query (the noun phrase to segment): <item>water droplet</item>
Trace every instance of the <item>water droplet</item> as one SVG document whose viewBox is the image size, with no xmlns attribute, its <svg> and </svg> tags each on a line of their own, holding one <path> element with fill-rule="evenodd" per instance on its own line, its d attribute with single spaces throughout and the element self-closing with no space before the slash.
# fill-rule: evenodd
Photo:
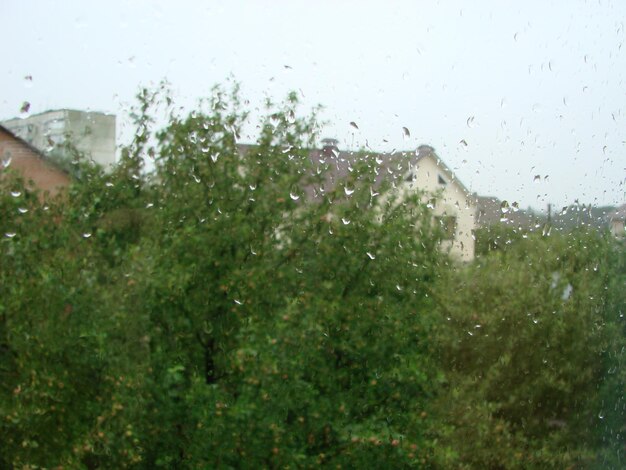
<svg viewBox="0 0 626 470">
<path fill-rule="evenodd" d="M 216 163 L 220 154 L 221 153 L 217 152 L 215 153 L 210 155 L 210 157 L 214 164 L 215 163 Z"/>
<path fill-rule="evenodd" d="M 352 222 L 349 219 L 343 218 L 341 219 L 343 224 L 346 225 L 348 225 Z"/>
<path fill-rule="evenodd" d="M 541 176 L 539 175 L 535 175 L 533 181 L 535 181 L 536 182 L 541 180 Z"/>
<path fill-rule="evenodd" d="M 235 304 L 239 305 L 243 305 L 243 302 L 237 299 L 234 299 Z"/>
<path fill-rule="evenodd" d="M 21 196 L 21 192 L 19 191 L 11 191 L 10 193 L 12 197 L 16 198 L 20 196 Z"/>
<path fill-rule="evenodd" d="M 24 115 L 28 115 L 31 105 L 28 101 L 24 101 L 21 106 L 20 109 L 20 113 Z"/>
<path fill-rule="evenodd" d="M 299 200 L 300 196 L 296 194 L 292 193 L 290 193 L 290 198 L 295 201 Z"/>
<path fill-rule="evenodd" d="M 403 136 L 405 140 L 409 139 L 411 135 L 409 129 L 407 127 L 403 127 Z"/>
<path fill-rule="evenodd" d="M 604 412 L 602 411 L 600 411 L 598 415 L 598 418 L 602 420 L 603 418 L 604 420 Z"/>
<path fill-rule="evenodd" d="M 145 207 L 147 208 L 151 208 L 155 205 L 152 203 L 147 203 Z"/>
<path fill-rule="evenodd" d="M 346 186 L 344 187 L 344 191 L 347 196 L 351 196 L 354 193 L 355 189 L 353 188 L 351 189 Z"/>
<path fill-rule="evenodd" d="M 467 141 L 464 139 L 462 139 L 459 143 L 465 147 L 469 146 L 468 145 Z"/>
<path fill-rule="evenodd" d="M 396 286 L 395 286 L 398 291 L 402 291 L 402 287 L 400 285 L 396 284 Z"/>
<path fill-rule="evenodd" d="M 252 191 L 256 190 L 257 186 L 256 184 L 250 184 L 249 187 L 250 190 Z"/>
<path fill-rule="evenodd" d="M 376 259 L 375 258 L 375 255 L 371 254 L 370 252 L 366 252 L 367 256 L 372 260 Z"/>
<path fill-rule="evenodd" d="M 10 238 L 12 238 L 16 236 L 16 233 L 14 232 L 6 232 L 5 235 L 5 237 Z"/>
<path fill-rule="evenodd" d="M 2 164 L 3 168 L 8 168 L 10 165 L 12 161 L 12 159 L 10 156 L 2 160 Z"/>
<path fill-rule="evenodd" d="M 475 118 L 474 116 L 470 116 L 467 120 L 466 123 L 469 128 L 473 127 L 473 125 Z"/>
<path fill-rule="evenodd" d="M 24 214 L 28 212 L 28 210 L 29 209 L 20 207 L 19 209 L 18 207 L 18 211 L 20 214 Z"/>
<path fill-rule="evenodd" d="M 353 121 L 351 121 L 350 124 L 350 126 L 357 130 L 359 129 L 358 125 Z"/>
<path fill-rule="evenodd" d="M 87 232 L 82 234 L 83 238 L 87 238 L 86 239 L 91 237 L 92 235 L 91 233 Z"/>
</svg>

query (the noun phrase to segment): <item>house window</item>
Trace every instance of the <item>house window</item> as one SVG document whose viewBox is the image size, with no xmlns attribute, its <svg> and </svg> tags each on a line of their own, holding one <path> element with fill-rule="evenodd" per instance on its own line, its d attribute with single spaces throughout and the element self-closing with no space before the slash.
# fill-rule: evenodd
<svg viewBox="0 0 626 470">
<path fill-rule="evenodd" d="M 437 225 L 441 228 L 444 240 L 452 240 L 454 237 L 456 229 L 457 220 L 455 216 L 438 216 L 434 218 Z"/>
</svg>

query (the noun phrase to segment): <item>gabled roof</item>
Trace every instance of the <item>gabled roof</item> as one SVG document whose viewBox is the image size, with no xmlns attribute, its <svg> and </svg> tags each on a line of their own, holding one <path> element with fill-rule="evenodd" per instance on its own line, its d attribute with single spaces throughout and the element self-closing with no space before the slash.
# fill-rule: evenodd
<svg viewBox="0 0 626 470">
<path fill-rule="evenodd" d="M 458 178 L 454 172 L 450 169 L 436 153 L 434 148 L 430 146 L 426 145 L 422 145 L 417 149 L 418 155 L 418 159 L 430 157 L 434 159 L 438 167 L 448 176 L 449 180 L 457 183 L 457 184 L 467 196 L 471 195 L 470 191 L 467 188 Z"/>
<path fill-rule="evenodd" d="M 456 176 L 452 170 L 437 156 L 433 148 L 427 145 L 422 145 L 415 151 L 403 151 L 387 153 L 370 152 L 364 151 L 353 152 L 339 151 L 336 147 L 328 146 L 322 149 L 313 150 L 310 154 L 313 164 L 329 168 L 331 184 L 338 179 L 342 179 L 348 176 L 351 170 L 351 166 L 357 162 L 361 162 L 371 165 L 376 175 L 375 188 L 381 185 L 383 181 L 399 182 L 403 181 L 409 172 L 418 167 L 420 160 L 431 158 L 451 182 L 455 182 L 468 197 L 471 193 Z"/>
</svg>

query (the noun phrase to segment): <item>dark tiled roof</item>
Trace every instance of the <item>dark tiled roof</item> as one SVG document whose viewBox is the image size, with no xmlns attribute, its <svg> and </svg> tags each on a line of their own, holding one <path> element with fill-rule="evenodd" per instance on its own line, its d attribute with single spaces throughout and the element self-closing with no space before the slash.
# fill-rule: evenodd
<svg viewBox="0 0 626 470">
<path fill-rule="evenodd" d="M 309 155 L 314 170 L 327 171 L 325 180 L 318 186 L 310 185 L 305 188 L 306 195 L 310 199 L 319 199 L 324 192 L 332 190 L 338 181 L 343 181 L 349 178 L 356 164 L 365 164 L 373 170 L 375 175 L 373 190 L 378 189 L 384 181 L 393 184 L 401 182 L 411 170 L 415 168 L 420 160 L 427 157 L 433 157 L 436 163 L 451 181 L 455 181 L 469 197 L 469 192 L 456 176 L 436 154 L 433 148 L 423 144 L 415 151 L 403 151 L 388 153 L 382 153 L 370 151 L 342 151 L 333 145 L 327 145 L 323 148 L 310 150 Z M 239 144 L 239 151 L 244 152 L 251 151 L 256 146 L 247 144 Z M 328 139 L 324 140 L 328 143 L 333 143 Z"/>
<path fill-rule="evenodd" d="M 607 217 L 609 221 L 618 220 L 625 220 L 626 218 L 626 204 L 623 205 L 610 212 L 607 216 Z"/>
</svg>

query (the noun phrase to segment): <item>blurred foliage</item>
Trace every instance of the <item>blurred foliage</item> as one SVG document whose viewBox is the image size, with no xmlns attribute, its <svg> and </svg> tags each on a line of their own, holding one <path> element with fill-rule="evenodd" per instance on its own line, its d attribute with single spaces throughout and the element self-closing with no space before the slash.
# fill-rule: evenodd
<svg viewBox="0 0 626 470">
<path fill-rule="evenodd" d="M 450 271 L 438 287 L 438 295 L 447 301 L 442 313 L 446 320 L 437 325 L 437 343 L 447 381 L 446 392 L 439 396 L 435 408 L 447 435 L 441 441 L 454 449 L 454 465 L 463 468 L 622 468 L 623 461 L 625 413 L 624 338 L 625 283 L 624 250 L 612 240 L 594 232 L 580 230 L 566 235 L 554 233 L 549 236 L 534 234 L 512 237 L 515 241 L 480 258 L 472 266 Z"/>
<path fill-rule="evenodd" d="M 385 186 L 373 197 L 374 165 L 364 153 L 345 181 L 339 181 L 314 203 L 307 202 L 307 192 L 325 182 L 327 167 L 313 167 L 309 157 L 318 130 L 315 116 L 299 118 L 295 94 L 278 104 L 268 102 L 255 145 L 239 147 L 240 134 L 253 124 L 235 86 L 231 92 L 218 88 L 193 112 L 181 116 L 165 89 L 141 92 L 133 116 L 137 131 L 115 169 L 107 173 L 76 154 L 71 159 L 76 180 L 59 199 L 42 199 L 8 171 L 0 180 L 0 468 L 291 468 L 327 466 L 338 468 L 617 468 L 623 464 L 624 406 L 624 248 L 591 233 L 518 237 L 504 250 L 485 250 L 474 264 L 459 266 L 437 251 L 440 234 L 419 194 L 400 201 Z M 155 132 L 156 112 L 164 112 L 168 124 Z M 142 170 L 147 160 L 154 161 L 154 173 Z"/>
</svg>

